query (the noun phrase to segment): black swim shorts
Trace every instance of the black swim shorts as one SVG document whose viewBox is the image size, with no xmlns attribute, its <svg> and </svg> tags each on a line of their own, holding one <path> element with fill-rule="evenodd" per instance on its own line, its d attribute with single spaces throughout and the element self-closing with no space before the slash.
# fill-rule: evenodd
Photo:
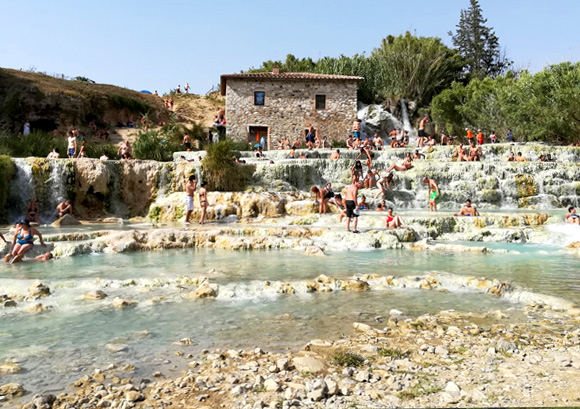
<svg viewBox="0 0 580 409">
<path fill-rule="evenodd" d="M 354 212 L 356 208 L 356 202 L 351 200 L 346 200 L 346 217 L 349 218 L 354 218 L 359 216 L 354 213 Z"/>
</svg>

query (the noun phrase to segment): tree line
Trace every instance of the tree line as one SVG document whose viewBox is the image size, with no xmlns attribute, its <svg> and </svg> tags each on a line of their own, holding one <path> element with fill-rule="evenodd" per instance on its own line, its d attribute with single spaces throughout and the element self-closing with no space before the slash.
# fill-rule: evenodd
<svg viewBox="0 0 580 409">
<path fill-rule="evenodd" d="M 580 63 L 567 62 L 546 67 L 538 73 L 511 70 L 513 64 L 502 51 L 499 40 L 492 27 L 488 27 L 478 0 L 469 0 L 469 8 L 462 10 L 455 31 L 449 31 L 453 47 L 447 47 L 440 38 L 414 36 L 410 32 L 397 36 L 388 36 L 369 54 L 356 54 L 352 56 L 326 57 L 316 60 L 288 55 L 284 61 L 267 61 L 257 68 L 251 68 L 249 72 L 268 72 L 277 64 L 281 72 L 308 72 L 324 74 L 353 75 L 365 77 L 359 86 L 358 99 L 365 103 L 384 103 L 389 100 L 394 107 L 400 99 L 415 102 L 416 110 L 412 113 L 416 117 L 425 113 L 430 115 L 437 130 L 455 135 L 462 135 L 466 127 L 477 128 L 490 132 L 494 131 L 500 136 L 511 129 L 519 140 L 540 140 L 559 143 L 569 143 L 575 140 L 580 128 Z"/>
</svg>

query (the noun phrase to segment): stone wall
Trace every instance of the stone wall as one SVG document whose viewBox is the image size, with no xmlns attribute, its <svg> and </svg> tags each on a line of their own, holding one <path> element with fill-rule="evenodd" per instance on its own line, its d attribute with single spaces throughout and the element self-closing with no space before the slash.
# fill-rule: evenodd
<svg viewBox="0 0 580 409">
<path fill-rule="evenodd" d="M 226 90 L 226 113 L 228 137 L 240 140 L 247 140 L 250 126 L 268 126 L 268 146 L 272 149 L 276 149 L 279 143 L 285 136 L 292 140 L 297 136 L 303 138 L 305 128 L 311 123 L 319 132 L 319 136 L 325 136 L 330 140 L 345 140 L 352 129 L 352 122 L 356 119 L 357 107 L 357 81 L 299 80 L 235 79 L 228 79 Z M 318 93 L 326 95 L 326 110 L 315 110 L 315 97 Z M 265 103 L 262 107 L 254 105 L 254 91 L 265 91 Z"/>
</svg>

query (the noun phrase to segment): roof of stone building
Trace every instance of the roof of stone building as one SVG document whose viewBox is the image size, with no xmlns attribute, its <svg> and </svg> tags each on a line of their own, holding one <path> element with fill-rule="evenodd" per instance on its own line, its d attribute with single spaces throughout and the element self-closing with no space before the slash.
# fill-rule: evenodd
<svg viewBox="0 0 580 409">
<path fill-rule="evenodd" d="M 336 81 L 361 81 L 365 78 L 357 76 L 333 75 L 301 72 L 286 72 L 282 73 L 264 72 L 257 72 L 254 73 L 225 74 L 221 75 L 220 90 L 221 94 L 225 95 L 227 79 L 250 79 L 285 80 L 294 81 L 313 80 Z"/>
</svg>

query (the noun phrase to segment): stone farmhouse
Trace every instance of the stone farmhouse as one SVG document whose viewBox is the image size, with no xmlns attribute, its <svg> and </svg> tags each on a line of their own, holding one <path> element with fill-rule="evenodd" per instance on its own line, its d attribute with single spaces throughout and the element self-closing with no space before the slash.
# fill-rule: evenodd
<svg viewBox="0 0 580 409">
<path fill-rule="evenodd" d="M 234 74 L 225 74 L 221 76 L 220 93 L 226 96 L 226 108 L 227 134 L 229 138 L 247 141 L 254 144 L 264 137 L 267 149 L 276 149 L 285 136 L 292 142 L 295 137 L 304 140 L 308 126 L 312 124 L 317 131 L 319 137 L 325 137 L 329 140 L 345 140 L 352 130 L 352 125 L 357 113 L 357 87 L 363 77 L 306 73 L 281 73 L 275 67 L 273 72 Z"/>
</svg>

